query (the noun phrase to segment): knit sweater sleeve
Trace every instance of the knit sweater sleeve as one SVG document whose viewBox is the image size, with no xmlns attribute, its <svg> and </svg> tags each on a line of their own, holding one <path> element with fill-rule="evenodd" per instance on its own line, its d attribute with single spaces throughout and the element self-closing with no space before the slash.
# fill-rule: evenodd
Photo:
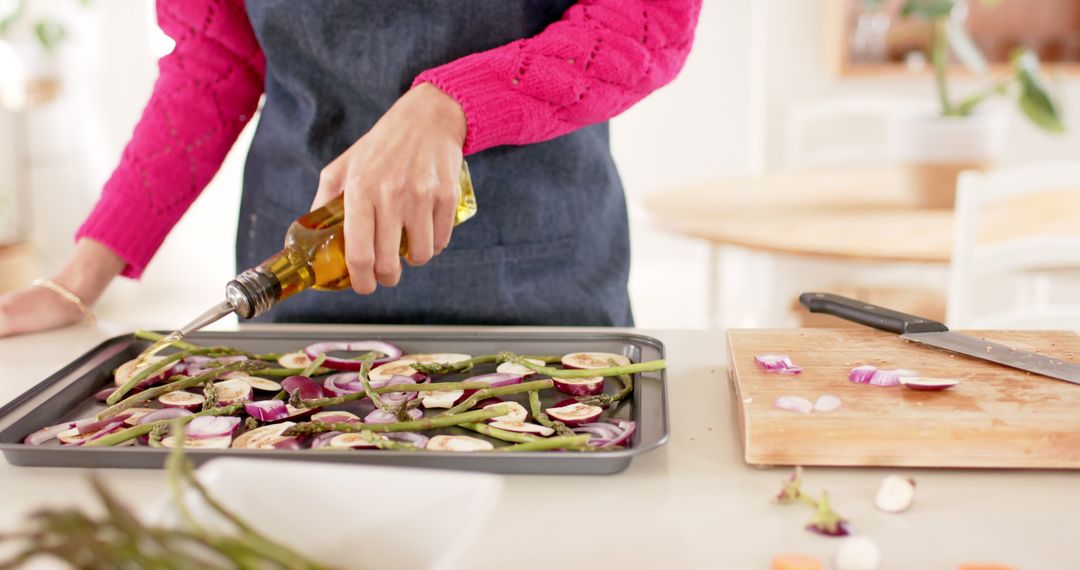
<svg viewBox="0 0 1080 570">
<path fill-rule="evenodd" d="M 671 81 L 681 69 L 690 49 L 702 0 L 581 0 L 569 8 L 560 19 L 535 36 L 449 62 L 421 73 L 412 84 L 430 82 L 451 96 L 462 106 L 467 119 L 466 155 L 499 145 L 522 145 L 548 140 L 619 114 L 656 89 Z"/>
<path fill-rule="evenodd" d="M 128 262 L 122 274 L 137 279 L 176 223 L 216 173 L 242 129 L 256 111 L 263 89 L 264 59 L 241 0 L 157 0 L 157 15 L 160 28 L 177 42 L 173 51 L 159 61 L 159 74 L 152 95 L 115 171 L 107 182 L 96 205 L 76 234 L 76 239 L 87 237 L 100 241 Z"/>
</svg>

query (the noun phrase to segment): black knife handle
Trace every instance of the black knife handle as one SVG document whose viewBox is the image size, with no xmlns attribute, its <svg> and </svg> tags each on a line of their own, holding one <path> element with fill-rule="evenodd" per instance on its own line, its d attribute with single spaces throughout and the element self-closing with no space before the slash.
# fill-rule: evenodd
<svg viewBox="0 0 1080 570">
<path fill-rule="evenodd" d="M 813 313 L 824 313 L 877 329 L 898 334 L 929 332 L 944 332 L 950 330 L 943 324 L 932 320 L 903 313 L 834 294 L 809 292 L 800 295 L 799 302 Z"/>
</svg>

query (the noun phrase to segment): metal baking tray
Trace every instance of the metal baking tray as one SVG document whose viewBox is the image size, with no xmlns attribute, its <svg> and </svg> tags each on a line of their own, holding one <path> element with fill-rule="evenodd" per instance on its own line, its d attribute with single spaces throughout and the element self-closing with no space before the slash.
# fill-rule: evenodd
<svg viewBox="0 0 1080 570">
<path fill-rule="evenodd" d="M 28 434 L 47 426 L 95 414 L 104 407 L 90 396 L 112 383 L 112 370 L 136 356 L 149 344 L 127 335 L 108 339 L 0 409 L 0 449 L 10 464 L 22 466 L 114 468 L 161 468 L 168 450 L 146 447 L 89 448 L 59 446 L 55 441 L 37 447 L 21 443 Z M 612 474 L 624 470 L 635 456 L 665 444 L 668 438 L 669 428 L 665 371 L 635 375 L 633 400 L 622 404 L 613 415 L 637 421 L 637 429 L 629 446 L 618 450 L 586 453 L 524 452 L 511 454 L 492 452 L 451 453 L 387 450 L 351 450 L 337 451 L 228 449 L 218 450 L 188 449 L 191 459 L 198 463 L 220 456 L 253 457 L 472 470 L 512 474 Z M 307 332 L 291 329 L 284 331 L 201 332 L 187 339 L 197 344 L 231 346 L 258 353 L 292 351 L 318 341 L 375 338 L 400 344 L 407 353 L 465 353 L 476 355 L 510 351 L 521 354 L 560 354 L 579 351 L 599 351 L 623 354 L 635 362 L 664 358 L 664 345 L 653 337 L 619 332 L 479 332 L 462 331 L 432 332 Z M 485 437 L 459 428 L 447 428 L 438 432 Z M 543 398 L 545 406 L 552 404 L 559 396 L 549 389 Z M 470 375 L 486 372 L 489 366 L 477 366 Z M 609 393 L 617 389 L 617 382 L 606 382 Z M 510 398 L 528 406 L 525 395 Z M 463 375 L 440 377 L 454 380 Z"/>
</svg>

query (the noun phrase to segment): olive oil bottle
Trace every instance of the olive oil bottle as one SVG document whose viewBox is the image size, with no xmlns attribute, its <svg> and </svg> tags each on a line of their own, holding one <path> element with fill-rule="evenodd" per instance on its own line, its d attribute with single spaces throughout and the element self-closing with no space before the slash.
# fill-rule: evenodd
<svg viewBox="0 0 1080 570">
<path fill-rule="evenodd" d="M 141 362 L 187 335 L 233 312 L 245 320 L 264 313 L 276 303 L 306 289 L 327 290 L 341 290 L 351 285 L 345 258 L 343 225 L 345 213 L 344 197 L 340 196 L 324 206 L 304 215 L 293 222 L 286 233 L 284 248 L 257 266 L 244 271 L 226 285 L 226 299 L 184 327 L 156 342 L 139 356 Z M 470 219 L 478 210 L 467 164 L 463 160 L 459 178 L 460 198 L 456 208 L 455 225 Z M 407 236 L 403 233 L 400 255 L 407 255 Z"/>
</svg>

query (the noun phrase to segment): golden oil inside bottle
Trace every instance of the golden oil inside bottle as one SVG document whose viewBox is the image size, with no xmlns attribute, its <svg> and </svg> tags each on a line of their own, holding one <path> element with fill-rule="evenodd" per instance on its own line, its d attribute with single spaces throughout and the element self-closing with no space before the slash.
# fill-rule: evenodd
<svg viewBox="0 0 1080 570">
<path fill-rule="evenodd" d="M 287 232 L 284 249 L 259 265 L 258 269 L 272 274 L 280 284 L 280 292 L 275 300 L 281 300 L 308 288 L 320 290 L 338 290 L 346 288 L 351 284 L 346 263 L 343 227 L 345 212 L 344 197 L 340 196 L 323 207 L 302 216 L 292 223 Z M 459 178 L 460 197 L 455 212 L 455 225 L 462 223 L 476 214 L 477 206 L 470 175 L 466 164 L 463 160 Z M 407 237 L 403 231 L 400 253 L 403 257 L 408 255 Z"/>
</svg>

